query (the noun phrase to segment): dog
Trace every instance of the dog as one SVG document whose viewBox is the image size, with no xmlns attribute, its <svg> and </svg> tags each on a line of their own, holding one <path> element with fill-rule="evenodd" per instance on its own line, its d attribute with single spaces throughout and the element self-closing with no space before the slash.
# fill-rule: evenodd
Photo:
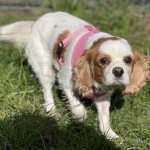
<svg viewBox="0 0 150 150">
<path fill-rule="evenodd" d="M 139 51 L 131 47 L 127 40 L 104 32 L 100 31 L 89 23 L 65 12 L 55 12 L 46 14 L 41 17 L 36 21 L 22 21 L 0 27 L 0 41 L 12 42 L 18 47 L 24 49 L 29 63 L 31 66 L 43 89 L 45 103 L 44 104 L 46 110 L 52 114 L 56 114 L 56 109 L 53 97 L 52 89 L 56 78 L 60 86 L 68 100 L 73 118 L 79 122 L 82 122 L 86 119 L 87 115 L 84 105 L 80 101 L 81 98 L 92 98 L 98 112 L 98 117 L 99 127 L 102 133 L 109 139 L 114 139 L 120 137 L 111 129 L 109 115 L 109 111 L 111 95 L 116 88 L 120 88 L 124 94 L 131 95 L 133 94 L 143 87 L 148 77 L 148 71 L 147 67 L 149 62 L 149 59 Z"/>
</svg>

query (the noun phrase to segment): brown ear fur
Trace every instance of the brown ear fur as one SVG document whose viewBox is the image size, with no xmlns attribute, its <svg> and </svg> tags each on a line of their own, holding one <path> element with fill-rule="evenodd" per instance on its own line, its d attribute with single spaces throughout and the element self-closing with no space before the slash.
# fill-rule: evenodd
<svg viewBox="0 0 150 150">
<path fill-rule="evenodd" d="M 135 59 L 134 57 L 134 62 L 132 72 L 130 76 L 130 78 L 129 85 L 127 86 L 126 87 L 124 92 L 126 93 L 124 94 L 131 95 L 138 91 L 144 86 L 149 74 L 148 69 L 149 60 L 146 56 L 142 54 L 137 50 L 133 50 L 134 55 Z"/>
<path fill-rule="evenodd" d="M 75 87 L 78 91 L 81 96 L 85 97 L 90 95 L 93 94 L 92 85 L 93 87 L 93 81 L 94 83 L 93 79 L 89 63 L 87 59 L 87 56 L 85 55 L 83 55 L 77 62 L 74 67 L 73 70 L 73 75 L 75 83 Z"/>
</svg>

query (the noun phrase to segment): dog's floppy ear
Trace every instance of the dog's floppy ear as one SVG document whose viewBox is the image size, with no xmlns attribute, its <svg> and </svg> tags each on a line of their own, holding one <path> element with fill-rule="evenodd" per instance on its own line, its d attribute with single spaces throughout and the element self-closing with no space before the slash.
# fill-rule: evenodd
<svg viewBox="0 0 150 150">
<path fill-rule="evenodd" d="M 127 86 L 126 87 L 124 93 L 128 95 L 131 95 L 138 91 L 144 86 L 149 74 L 148 69 L 149 59 L 144 55 L 137 50 L 133 50 L 134 58 L 133 66 L 129 81 L 129 85 Z"/>
<path fill-rule="evenodd" d="M 75 84 L 75 89 L 78 90 L 79 94 L 84 97 L 86 97 L 92 94 L 93 94 L 93 92 L 92 87 L 94 83 L 91 71 L 90 64 L 87 58 L 86 54 L 84 54 L 76 63 L 73 68 L 73 77 Z"/>
</svg>

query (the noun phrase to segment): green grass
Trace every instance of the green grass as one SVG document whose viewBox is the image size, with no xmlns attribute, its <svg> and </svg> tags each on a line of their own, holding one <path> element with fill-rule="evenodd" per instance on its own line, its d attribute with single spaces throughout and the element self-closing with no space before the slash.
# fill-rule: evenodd
<svg viewBox="0 0 150 150">
<path fill-rule="evenodd" d="M 10 44 L 2 43 L 0 45 L 0 150 L 78 150 L 114 150 L 118 149 L 129 150 L 150 150 L 150 83 L 148 82 L 145 88 L 133 97 L 126 97 L 122 98 L 121 94 L 116 94 L 112 100 L 111 114 L 112 126 L 115 131 L 120 135 L 120 138 L 114 141 L 109 141 L 100 134 L 96 121 L 96 111 L 91 102 L 84 101 L 88 112 L 88 119 L 81 125 L 75 125 L 73 122 L 65 100 L 62 100 L 61 93 L 56 85 L 54 89 L 54 96 L 57 106 L 58 111 L 62 117 L 58 118 L 49 117 L 43 109 L 43 101 L 42 92 L 37 80 L 35 77 L 24 56 L 24 52 L 17 49 Z M 66 10 L 84 19 L 89 21 L 103 30 L 109 33 L 124 37 L 129 40 L 133 47 L 137 47 L 147 55 L 150 55 L 149 49 L 150 45 L 150 31 L 148 27 L 148 22 L 147 17 L 150 13 L 149 7 L 125 3 L 118 4 L 114 3 L 110 5 L 100 2 L 98 2 L 97 6 L 93 6 L 84 4 L 74 4 L 71 8 L 65 7 L 61 8 L 57 3 L 58 1 L 53 2 L 54 10 Z M 14 21 L 33 18 L 30 16 L 13 16 L 13 14 L 9 16 L 4 16 L 0 18 L 0 25 L 9 23 Z M 145 14 L 141 17 L 143 10 Z M 33 16 L 35 19 L 37 16 Z"/>
</svg>

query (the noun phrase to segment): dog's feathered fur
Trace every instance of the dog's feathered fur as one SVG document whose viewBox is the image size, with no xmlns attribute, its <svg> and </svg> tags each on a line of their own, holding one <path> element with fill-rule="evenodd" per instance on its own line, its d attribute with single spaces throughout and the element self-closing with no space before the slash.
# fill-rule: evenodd
<svg viewBox="0 0 150 150">
<path fill-rule="evenodd" d="M 78 96 L 76 96 L 75 91 L 78 91 L 78 94 L 82 96 L 89 96 L 93 94 L 93 87 L 100 91 L 105 93 L 103 96 L 97 97 L 94 101 L 98 111 L 98 117 L 100 130 L 110 139 L 119 137 L 111 128 L 109 120 L 109 113 L 110 99 L 113 89 L 120 87 L 125 90 L 125 94 L 132 94 L 144 85 L 145 81 L 148 76 L 147 66 L 149 61 L 146 57 L 136 50 L 133 51 L 128 42 L 124 39 L 102 32 L 96 34 L 88 40 L 85 46 L 85 52 L 73 67 L 71 65 L 71 59 L 73 50 L 77 42 L 86 31 L 82 32 L 73 39 L 66 49 L 63 55 L 64 61 L 62 69 L 56 61 L 55 52 L 57 45 L 60 40 L 60 37 L 64 37 L 81 27 L 85 25 L 89 25 L 89 23 L 69 14 L 61 12 L 57 12 L 55 13 L 49 13 L 39 18 L 36 22 L 26 21 L 19 22 L 1 27 L 0 28 L 0 41 L 6 41 L 14 43 L 19 47 L 24 48 L 28 59 L 28 61 L 40 82 L 43 88 L 45 104 L 46 110 L 52 113 L 56 112 L 53 96 L 52 89 L 56 76 L 61 87 L 68 99 L 73 118 L 82 121 L 86 118 L 86 111 Z M 113 69 L 117 67 L 121 68 L 123 71 L 123 75 L 119 78 L 113 74 Z M 127 56 L 132 58 L 131 62 L 128 65 L 124 60 Z M 107 62 L 107 64 L 104 64 L 104 57 Z M 62 36 L 64 32 L 65 36 Z"/>
</svg>

